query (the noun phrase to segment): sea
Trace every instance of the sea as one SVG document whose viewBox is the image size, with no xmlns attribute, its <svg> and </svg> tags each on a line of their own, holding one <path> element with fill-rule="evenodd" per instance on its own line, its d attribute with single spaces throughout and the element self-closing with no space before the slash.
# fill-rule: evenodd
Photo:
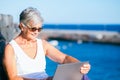
<svg viewBox="0 0 120 80">
<path fill-rule="evenodd" d="M 115 31 L 120 32 L 120 24 L 44 24 L 43 27 L 45 29 L 58 29 L 71 30 L 90 30 L 101 31 L 105 30 L 106 31 Z"/>
<path fill-rule="evenodd" d="M 103 43 L 87 42 L 68 41 L 62 40 L 49 40 L 50 43 L 52 41 L 57 43 L 56 48 L 64 53 L 72 56 L 78 59 L 83 62 L 86 61 L 90 63 L 91 65 L 91 69 L 88 74 L 87 74 L 90 80 L 120 80 L 120 45 L 118 44 Z M 120 25 L 89 25 L 44 25 L 44 28 L 57 29 L 63 29 L 67 30 L 71 29 L 76 30 L 97 30 L 104 31 L 102 30 L 110 31 L 114 31 L 119 33 L 120 31 Z M 57 67 L 58 63 L 56 63 L 52 61 L 48 58 L 46 56 L 47 63 L 46 67 L 46 71 L 50 76 L 54 76 L 55 71 Z"/>
</svg>

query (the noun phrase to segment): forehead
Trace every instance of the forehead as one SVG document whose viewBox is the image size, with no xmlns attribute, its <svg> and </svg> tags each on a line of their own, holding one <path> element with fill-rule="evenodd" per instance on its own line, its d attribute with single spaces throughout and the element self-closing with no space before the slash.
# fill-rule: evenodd
<svg viewBox="0 0 120 80">
<path fill-rule="evenodd" d="M 28 22 L 28 25 L 32 27 L 42 27 L 42 22 L 41 21 L 37 22 L 36 22 L 32 20 Z"/>
</svg>

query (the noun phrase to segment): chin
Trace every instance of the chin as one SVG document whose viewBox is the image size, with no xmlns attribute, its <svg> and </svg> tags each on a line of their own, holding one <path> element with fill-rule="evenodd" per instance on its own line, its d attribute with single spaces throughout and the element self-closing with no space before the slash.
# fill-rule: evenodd
<svg viewBox="0 0 120 80">
<path fill-rule="evenodd" d="M 37 38 L 37 35 L 31 35 L 30 34 L 29 39 L 34 40 Z"/>
<path fill-rule="evenodd" d="M 30 39 L 34 40 L 38 37 L 33 37 Z"/>
<path fill-rule="evenodd" d="M 27 39 L 31 40 L 35 40 L 37 38 L 32 36 Z"/>
</svg>

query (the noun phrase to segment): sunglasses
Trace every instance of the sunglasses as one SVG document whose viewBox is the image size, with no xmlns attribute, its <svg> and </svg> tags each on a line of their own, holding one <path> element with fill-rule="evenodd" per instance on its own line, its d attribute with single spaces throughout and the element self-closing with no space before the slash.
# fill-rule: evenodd
<svg viewBox="0 0 120 80">
<path fill-rule="evenodd" d="M 37 29 L 39 33 L 43 28 L 35 28 L 37 27 L 30 28 L 28 27 L 29 30 L 33 32 L 35 32 Z"/>
<path fill-rule="evenodd" d="M 37 29 L 38 31 L 39 33 L 43 28 L 42 27 L 38 28 L 35 27 L 31 28 L 30 27 L 30 26 L 22 24 L 23 26 L 27 26 L 27 27 L 30 31 L 35 32 Z"/>
</svg>

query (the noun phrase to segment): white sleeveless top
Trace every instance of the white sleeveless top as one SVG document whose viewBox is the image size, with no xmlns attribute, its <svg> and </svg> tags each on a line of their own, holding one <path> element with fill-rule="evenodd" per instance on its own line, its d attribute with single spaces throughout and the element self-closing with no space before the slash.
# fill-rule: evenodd
<svg viewBox="0 0 120 80">
<path fill-rule="evenodd" d="M 45 54 L 43 48 L 41 39 L 37 39 L 37 53 L 35 58 L 34 59 L 30 58 L 27 54 L 25 54 L 21 47 L 14 41 L 16 40 L 12 40 L 10 43 L 11 46 L 13 47 L 16 59 L 17 72 L 19 72 L 17 74 L 24 77 L 29 78 L 39 78 L 44 77 L 42 78 L 47 77 L 47 74 L 45 73 L 46 65 Z"/>
</svg>

